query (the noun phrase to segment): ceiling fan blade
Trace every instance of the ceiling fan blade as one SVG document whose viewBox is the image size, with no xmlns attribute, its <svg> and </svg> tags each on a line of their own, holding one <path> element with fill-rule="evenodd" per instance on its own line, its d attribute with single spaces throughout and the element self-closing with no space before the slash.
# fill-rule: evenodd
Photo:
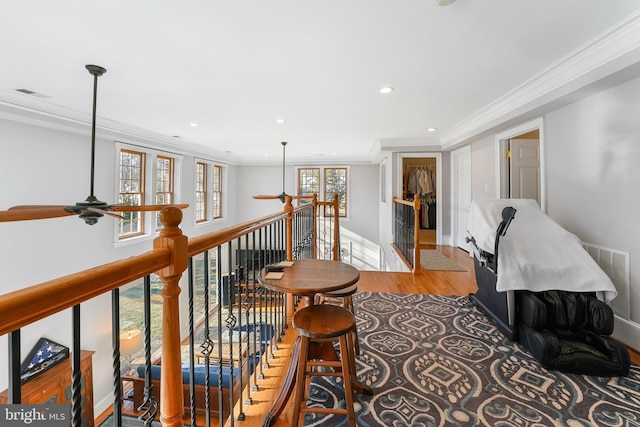
<svg viewBox="0 0 640 427">
<path fill-rule="evenodd" d="M 75 215 L 75 213 L 65 211 L 63 206 L 17 206 L 5 211 L 0 211 L 0 222 L 32 220 L 54 218 L 72 215 Z"/>
<path fill-rule="evenodd" d="M 141 212 L 154 211 L 159 211 L 166 207 L 176 207 L 180 209 L 184 209 L 188 207 L 188 204 L 170 204 L 168 205 L 140 205 L 136 206 L 128 205 L 111 205 L 110 209 L 111 211 L 126 212 L 136 212 L 143 211 Z"/>
<path fill-rule="evenodd" d="M 88 207 L 90 208 L 86 208 L 86 210 L 104 215 L 106 215 L 120 219 L 125 219 L 123 216 L 112 212 L 96 208 Z"/>
<path fill-rule="evenodd" d="M 11 207 L 7 210 L 15 210 L 34 209 L 64 209 L 66 205 L 18 205 L 16 206 Z"/>
<path fill-rule="evenodd" d="M 282 194 L 277 196 L 273 195 L 257 195 L 251 196 L 255 199 L 265 200 L 278 199 L 282 200 L 284 197 L 289 196 L 293 199 L 311 199 L 314 197 L 312 196 L 296 196 L 284 194 L 283 196 Z"/>
</svg>

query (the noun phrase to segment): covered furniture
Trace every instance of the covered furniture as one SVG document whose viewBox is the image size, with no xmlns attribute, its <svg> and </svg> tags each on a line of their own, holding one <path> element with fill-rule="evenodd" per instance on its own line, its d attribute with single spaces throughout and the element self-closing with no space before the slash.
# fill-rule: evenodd
<svg viewBox="0 0 640 427">
<path fill-rule="evenodd" d="M 534 200 L 515 199 L 473 201 L 468 224 L 469 240 L 472 244 L 478 292 L 469 296 L 476 306 L 496 323 L 497 327 L 511 340 L 519 340 L 544 366 L 579 373 L 605 375 L 619 375 L 628 372 L 629 359 L 627 349 L 607 337 L 613 331 L 614 315 L 607 303 L 618 295 L 614 285 L 586 251 L 577 237 L 557 224 L 542 212 Z M 599 362 L 596 368 L 588 368 L 589 360 Z"/>
</svg>

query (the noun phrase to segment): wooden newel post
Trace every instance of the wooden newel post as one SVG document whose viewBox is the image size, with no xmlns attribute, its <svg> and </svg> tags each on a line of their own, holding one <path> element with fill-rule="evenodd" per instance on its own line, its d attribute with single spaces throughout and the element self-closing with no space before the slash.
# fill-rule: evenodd
<svg viewBox="0 0 640 427">
<path fill-rule="evenodd" d="M 415 193 L 414 198 L 414 256 L 413 273 L 420 273 L 421 268 L 419 243 L 420 237 L 420 220 L 419 216 L 421 205 L 419 195 Z"/>
<path fill-rule="evenodd" d="M 170 249 L 172 256 L 171 265 L 157 272 L 163 283 L 162 295 L 163 301 L 162 336 L 162 366 L 161 373 L 160 406 L 161 410 L 160 421 L 164 427 L 183 427 L 183 400 L 181 364 L 179 302 L 179 296 L 180 292 L 179 281 L 187 266 L 188 240 L 179 227 L 182 219 L 182 211 L 175 207 L 165 207 L 160 213 L 160 220 L 163 226 L 159 236 L 154 241 L 154 249 L 165 248 Z"/>
</svg>

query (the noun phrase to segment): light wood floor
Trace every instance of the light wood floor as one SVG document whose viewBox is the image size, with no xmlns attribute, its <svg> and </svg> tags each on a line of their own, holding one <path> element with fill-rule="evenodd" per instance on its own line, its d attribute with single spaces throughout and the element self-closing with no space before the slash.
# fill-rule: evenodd
<svg viewBox="0 0 640 427">
<path fill-rule="evenodd" d="M 466 295 L 477 290 L 473 264 L 473 260 L 467 252 L 446 246 L 425 245 L 425 247 L 439 250 L 467 271 L 463 272 L 429 271 L 415 275 L 410 273 L 365 271 L 361 271 L 358 286 L 358 291 L 401 293 L 435 294 L 444 295 Z M 265 416 L 276 398 L 287 371 L 292 343 L 295 337 L 295 333 L 292 329 L 288 329 L 283 342 L 279 344 L 279 350 L 274 352 L 275 358 L 269 361 L 270 367 L 264 371 L 265 375 L 264 380 L 259 381 L 259 391 L 251 393 L 252 405 L 243 405 L 242 410 L 245 416 L 245 421 L 237 421 L 239 407 L 236 410 L 235 425 L 245 427 L 257 427 L 262 425 Z M 274 424 L 275 427 L 286 427 L 290 426 L 291 410 L 290 405 Z M 632 359 L 636 364 L 640 364 L 640 354 L 631 351 Z"/>
</svg>

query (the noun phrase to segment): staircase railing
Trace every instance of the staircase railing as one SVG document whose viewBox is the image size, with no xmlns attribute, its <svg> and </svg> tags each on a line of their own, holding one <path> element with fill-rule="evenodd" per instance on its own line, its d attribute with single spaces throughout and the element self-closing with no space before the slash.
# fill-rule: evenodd
<svg viewBox="0 0 640 427">
<path fill-rule="evenodd" d="M 394 224 L 393 233 L 393 245 L 396 251 L 407 266 L 414 273 L 419 272 L 421 268 L 419 244 L 419 219 L 420 203 L 419 196 L 415 194 L 414 201 L 409 201 L 393 197 Z"/>
<path fill-rule="evenodd" d="M 116 425 L 121 425 L 123 392 L 120 359 L 120 288 L 135 281 L 144 280 L 144 363 L 138 389 L 143 394 L 135 409 L 147 426 L 159 413 L 162 426 L 182 426 L 185 410 L 190 412 L 192 425 L 196 425 L 196 414 L 204 412 L 207 427 L 216 420 L 221 426 L 236 405 L 237 412 L 229 418 L 230 424 L 243 419 L 243 403 L 251 404 L 251 392 L 257 388 L 261 375 L 286 327 L 293 309 L 293 301 L 261 288 L 256 280 L 258 273 L 265 265 L 281 261 L 315 257 L 317 249 L 317 229 L 316 212 L 321 203 L 314 197 L 314 203 L 294 208 L 288 196 L 282 212 L 188 240 L 179 227 L 183 213 L 175 207 L 164 208 L 159 216 L 163 227 L 149 252 L 22 289 L 0 296 L 0 335 L 8 335 L 9 363 L 8 403 L 21 403 L 21 330 L 28 325 L 68 309 L 72 309 L 73 344 L 72 349 L 72 427 L 83 425 L 81 418 L 81 386 L 80 359 L 81 349 L 80 310 L 83 303 L 106 293 L 111 293 L 113 318 L 112 329 L 114 391 L 113 414 Z M 161 365 L 159 382 L 153 375 L 150 331 L 152 326 L 149 306 L 151 273 L 157 274 L 162 284 Z M 187 345 L 181 338 L 179 298 L 182 282 L 189 294 L 189 335 Z M 195 319 L 194 289 L 198 283 L 204 288 L 203 319 Z M 204 389 L 196 395 L 196 364 L 205 366 Z M 201 261 L 203 275 L 195 274 L 194 260 Z M 217 391 L 217 416 L 213 417 L 216 402 L 209 398 Z M 211 378 L 211 366 L 217 367 L 217 378 Z M 339 234 L 332 237 L 339 252 Z M 216 299 L 212 304 L 208 299 L 211 295 Z M 336 214 L 334 230 L 338 233 Z"/>
</svg>

